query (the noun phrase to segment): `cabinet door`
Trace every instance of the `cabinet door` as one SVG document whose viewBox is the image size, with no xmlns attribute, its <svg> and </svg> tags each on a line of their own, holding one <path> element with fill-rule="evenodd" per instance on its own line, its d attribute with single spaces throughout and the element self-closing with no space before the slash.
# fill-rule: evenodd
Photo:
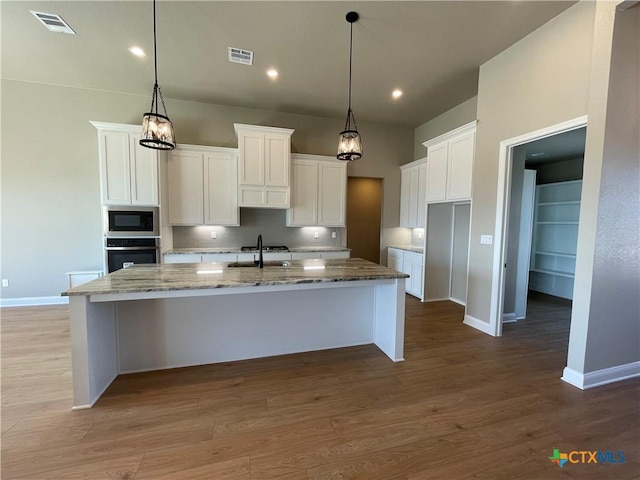
<svg viewBox="0 0 640 480">
<path fill-rule="evenodd" d="M 287 226 L 304 226 L 317 225 L 318 219 L 317 215 L 318 207 L 318 166 L 317 162 L 299 160 L 294 162 L 293 169 L 292 194 L 292 206 L 287 212 Z"/>
<path fill-rule="evenodd" d="M 131 205 L 130 161 L 129 134 L 121 132 L 99 132 L 99 151 L 102 173 L 101 179 L 102 195 L 102 203 L 105 205 Z"/>
<path fill-rule="evenodd" d="M 318 259 L 322 258 L 322 254 L 319 252 L 292 252 L 292 260 L 313 259 Z"/>
<path fill-rule="evenodd" d="M 341 259 L 350 258 L 350 252 L 348 251 L 335 251 L 331 252 L 322 252 L 321 257 L 324 259 Z"/>
<path fill-rule="evenodd" d="M 425 228 L 426 212 L 426 204 L 427 182 L 427 163 L 418 166 L 418 176 L 417 217 L 416 227 L 421 228 Z"/>
<path fill-rule="evenodd" d="M 237 254 L 231 253 L 219 253 L 215 254 L 202 254 L 202 263 L 229 263 L 237 261 Z"/>
<path fill-rule="evenodd" d="M 475 133 L 471 132 L 463 136 L 449 141 L 449 161 L 447 177 L 447 200 L 471 199 L 472 190 L 472 180 L 475 139 Z"/>
<path fill-rule="evenodd" d="M 164 263 L 200 263 L 202 257 L 198 254 L 164 254 Z"/>
<path fill-rule="evenodd" d="M 419 179 L 419 171 L 417 167 L 409 169 L 409 197 L 408 220 L 408 225 L 411 229 L 417 227 L 418 219 L 418 201 Z"/>
<path fill-rule="evenodd" d="M 400 227 L 409 227 L 409 215 L 410 193 L 410 177 L 411 179 L 410 171 L 406 169 L 401 171 L 401 186 L 400 209 Z"/>
<path fill-rule="evenodd" d="M 415 261 L 411 263 L 411 274 L 410 282 L 411 286 L 410 293 L 418 297 L 418 298 L 422 298 L 423 272 L 423 263 L 419 261 Z"/>
<path fill-rule="evenodd" d="M 289 175 L 291 158 L 290 151 L 290 138 L 287 136 L 271 134 L 264 134 L 264 160 L 265 168 L 264 183 L 266 186 L 289 187 Z"/>
<path fill-rule="evenodd" d="M 319 171 L 318 204 L 318 225 L 322 226 L 345 227 L 346 195 L 346 164 L 320 163 L 318 166 Z"/>
<path fill-rule="evenodd" d="M 388 253 L 387 266 L 399 272 L 402 272 L 403 264 L 402 266 L 403 260 L 403 256 L 402 252 L 394 248 L 388 248 Z"/>
<path fill-rule="evenodd" d="M 238 138 L 239 168 L 239 185 L 264 185 L 265 181 L 264 168 L 264 135 L 259 133 L 248 133 L 239 134 Z"/>
<path fill-rule="evenodd" d="M 139 143 L 140 135 L 130 135 L 130 160 L 131 182 L 131 205 L 145 205 L 156 206 L 159 204 L 158 183 L 158 155 L 157 150 L 142 147 Z"/>
<path fill-rule="evenodd" d="M 204 186 L 203 155 L 197 152 L 173 151 L 168 159 L 168 191 L 169 223 L 173 225 L 202 225 L 204 221 Z"/>
<path fill-rule="evenodd" d="M 237 159 L 234 155 L 206 153 L 204 159 L 205 196 L 204 201 L 204 223 L 212 225 L 226 225 L 235 226 L 239 225 L 239 217 L 237 179 Z"/>
<path fill-rule="evenodd" d="M 446 142 L 429 148 L 428 152 L 427 171 L 427 186 L 426 199 L 431 202 L 436 201 L 444 201 L 446 198 L 447 176 L 448 146 Z"/>
</svg>

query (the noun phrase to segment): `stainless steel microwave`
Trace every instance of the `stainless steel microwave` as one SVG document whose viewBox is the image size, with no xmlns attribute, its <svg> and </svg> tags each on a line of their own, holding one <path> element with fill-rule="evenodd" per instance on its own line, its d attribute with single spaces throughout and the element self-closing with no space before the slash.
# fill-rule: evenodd
<svg viewBox="0 0 640 480">
<path fill-rule="evenodd" d="M 105 237 L 122 237 L 159 236 L 158 211 L 158 207 L 139 207 L 117 206 L 105 207 L 104 218 Z"/>
</svg>

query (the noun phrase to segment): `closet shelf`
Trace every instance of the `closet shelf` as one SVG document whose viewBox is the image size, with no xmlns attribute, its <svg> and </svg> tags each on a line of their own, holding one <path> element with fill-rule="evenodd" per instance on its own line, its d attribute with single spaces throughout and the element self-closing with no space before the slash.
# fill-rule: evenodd
<svg viewBox="0 0 640 480">
<path fill-rule="evenodd" d="M 555 252 L 541 251 L 535 251 L 534 253 L 537 255 L 545 255 L 557 257 L 568 258 L 576 258 L 576 254 L 564 253 Z"/>
<path fill-rule="evenodd" d="M 566 272 L 553 270 L 537 269 L 532 269 L 529 271 L 545 274 L 564 277 L 569 278 L 574 278 L 574 274 Z"/>
</svg>

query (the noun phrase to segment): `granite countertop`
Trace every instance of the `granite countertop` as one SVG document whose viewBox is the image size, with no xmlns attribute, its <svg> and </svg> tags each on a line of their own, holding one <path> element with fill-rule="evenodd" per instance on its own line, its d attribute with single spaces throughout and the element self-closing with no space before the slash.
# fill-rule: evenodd
<svg viewBox="0 0 640 480">
<path fill-rule="evenodd" d="M 225 266 L 202 263 L 198 264 L 141 264 L 119 270 L 100 278 L 62 292 L 62 296 L 116 294 L 225 288 L 270 285 L 288 285 L 314 283 L 408 278 L 408 275 L 362 259 L 350 259 L 322 260 L 296 260 L 288 262 L 291 266 L 266 266 L 262 269 L 255 267 L 245 267 L 233 268 Z"/>
<path fill-rule="evenodd" d="M 410 245 L 389 245 L 389 248 L 394 248 L 413 252 L 422 254 L 425 252 L 424 251 L 423 247 L 414 247 Z"/>
<path fill-rule="evenodd" d="M 198 248 L 177 248 L 163 252 L 165 254 L 213 254 L 236 253 L 258 253 L 257 247 L 255 250 L 246 250 L 241 252 L 240 247 L 222 247 L 216 248 L 200 247 Z M 347 248 L 338 246 L 308 246 L 306 247 L 290 247 L 288 252 L 330 252 L 351 251 Z M 288 253 L 285 251 L 266 251 L 262 253 Z"/>
</svg>

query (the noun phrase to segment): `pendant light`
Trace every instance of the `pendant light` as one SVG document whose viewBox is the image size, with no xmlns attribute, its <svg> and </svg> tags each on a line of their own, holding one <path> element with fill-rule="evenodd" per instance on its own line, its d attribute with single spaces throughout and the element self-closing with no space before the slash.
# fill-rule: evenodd
<svg viewBox="0 0 640 480">
<path fill-rule="evenodd" d="M 142 136 L 139 142 L 141 146 L 159 150 L 172 150 L 176 147 L 173 125 L 167 114 L 163 96 L 157 80 L 157 59 L 156 36 L 156 0 L 153 0 L 153 22 L 154 44 L 154 82 L 150 112 L 144 113 L 142 125 Z M 158 113 L 158 105 L 161 101 L 163 114 Z"/>
<path fill-rule="evenodd" d="M 339 134 L 339 141 L 337 159 L 345 161 L 349 161 L 358 160 L 362 155 L 362 144 L 361 137 L 357 129 L 354 115 L 351 107 L 352 63 L 353 29 L 353 23 L 359 19 L 358 13 L 353 11 L 346 14 L 346 19 L 350 26 L 350 39 L 349 62 L 349 83 L 348 106 L 347 116 L 344 130 Z"/>
</svg>

